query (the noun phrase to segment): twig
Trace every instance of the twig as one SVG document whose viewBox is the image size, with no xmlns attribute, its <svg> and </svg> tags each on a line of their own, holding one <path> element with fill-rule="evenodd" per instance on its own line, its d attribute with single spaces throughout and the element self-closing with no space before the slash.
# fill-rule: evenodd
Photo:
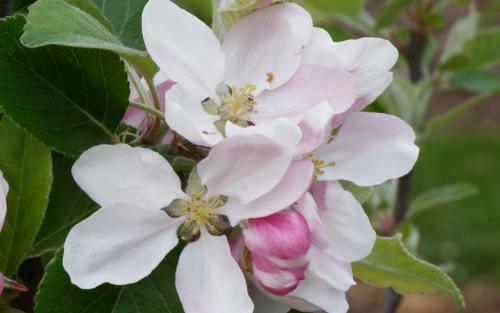
<svg viewBox="0 0 500 313">
<path fill-rule="evenodd" d="M 423 33 L 418 30 L 412 30 L 410 34 L 410 41 L 406 49 L 402 51 L 408 62 L 410 79 L 414 84 L 423 79 L 422 62 L 424 51 L 428 41 L 427 33 Z M 396 204 L 393 214 L 393 222 L 391 228 L 386 235 L 390 235 L 394 233 L 399 224 L 405 219 L 408 208 L 413 170 L 399 179 L 398 184 Z M 402 296 L 398 294 L 391 288 L 387 288 L 384 293 L 384 298 L 383 302 L 382 313 L 392 313 L 396 312 L 402 300 Z"/>
</svg>

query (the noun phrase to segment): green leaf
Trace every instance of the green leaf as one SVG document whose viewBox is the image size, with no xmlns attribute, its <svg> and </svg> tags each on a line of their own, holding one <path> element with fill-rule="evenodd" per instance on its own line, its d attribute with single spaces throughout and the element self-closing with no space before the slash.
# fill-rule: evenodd
<svg viewBox="0 0 500 313">
<path fill-rule="evenodd" d="M 175 288 L 175 270 L 166 259 L 153 271 L 151 275 L 135 284 L 123 286 L 103 285 L 91 290 L 82 290 L 72 284 L 62 265 L 62 258 L 63 252 L 59 251 L 47 267 L 46 272 L 39 286 L 39 292 L 35 299 L 35 313 L 81 313 L 85 312 L 98 313 L 184 313 Z"/>
<path fill-rule="evenodd" d="M 352 194 L 360 204 L 362 204 L 368 200 L 368 199 L 371 195 L 373 191 L 373 187 L 364 187 L 358 186 L 351 182 L 347 181 L 341 181 L 341 184 L 344 189 Z"/>
<path fill-rule="evenodd" d="M 19 265 L 30 250 L 35 239 L 45 214 L 52 181 L 52 164 L 50 151 L 18 127 L 4 115 L 0 123 L 0 168 L 10 188 L 7 198 L 7 214 L 4 226 L 0 234 L 0 271 L 8 276 L 15 273 Z"/>
<path fill-rule="evenodd" d="M 474 186 L 469 184 L 465 184 L 455 184 L 442 187 L 430 190 L 423 193 L 417 196 L 411 203 L 408 210 L 407 217 L 411 218 L 420 213 L 426 210 L 443 204 L 455 202 L 463 199 L 469 197 L 477 195 L 480 191 Z"/>
<path fill-rule="evenodd" d="M 429 103 L 432 92 L 432 83 L 431 79 L 424 79 L 413 85 L 407 78 L 395 73 L 392 83 L 380 99 L 380 103 L 385 111 L 390 114 L 395 115 L 400 117 L 414 127 L 419 128 Z"/>
<path fill-rule="evenodd" d="M 500 75 L 496 72 L 492 70 L 485 69 L 479 68 L 481 69 L 475 69 L 465 70 L 459 71 L 452 76 L 449 81 L 451 87 L 461 89 L 467 90 L 473 92 L 480 93 L 491 92 L 495 91 L 500 90 Z"/>
<path fill-rule="evenodd" d="M 384 5 L 378 19 L 376 27 L 381 28 L 386 27 L 392 25 L 398 16 L 401 11 L 413 1 L 411 0 L 388 0 L 384 2 Z"/>
<path fill-rule="evenodd" d="M 471 5 L 468 15 L 456 22 L 450 30 L 446 41 L 445 46 L 441 55 L 440 62 L 443 63 L 447 61 L 454 55 L 461 53 L 466 43 L 472 38 L 476 35 L 477 31 L 479 15 L 477 11 L 473 5 Z"/>
<path fill-rule="evenodd" d="M 446 70 L 453 70 L 471 68 L 480 68 L 485 66 L 494 65 L 500 62 L 500 27 L 494 27 L 482 31 L 466 43 L 461 53 L 452 56 L 439 66 Z"/>
<path fill-rule="evenodd" d="M 340 14 L 351 17 L 354 17 L 360 14 L 367 0 L 336 1 L 326 0 L 316 0 L 312 1 L 302 0 L 298 0 L 297 3 L 307 9 L 316 20 L 322 20 L 326 17 L 331 16 L 332 13 L 336 14 Z"/>
<path fill-rule="evenodd" d="M 196 161 L 192 159 L 186 157 L 180 156 L 176 156 L 171 163 L 172 167 L 173 168 L 175 172 L 180 173 L 186 172 L 190 172 L 196 164 Z"/>
<path fill-rule="evenodd" d="M 141 25 L 142 11 L 148 0 L 91 0 L 95 5 L 99 9 L 106 19 L 110 21 L 114 29 L 114 33 L 125 46 L 140 50 L 145 50 L 145 48 L 142 36 L 142 29 Z"/>
<path fill-rule="evenodd" d="M 94 11 L 94 16 L 91 15 L 80 8 L 72 5 L 64 0 L 40 0 L 30 7 L 21 41 L 25 46 L 32 47 L 38 47 L 52 44 L 76 47 L 96 48 L 113 51 L 120 54 L 131 55 L 146 55 L 145 52 L 128 47 L 120 42 L 118 38 L 98 20 L 94 17 L 100 13 Z M 88 2 L 86 8 L 97 10 L 86 0 L 80 3 Z"/>
<path fill-rule="evenodd" d="M 466 100 L 460 104 L 448 111 L 436 116 L 429 120 L 426 125 L 426 129 L 428 133 L 433 132 L 447 125 L 473 108 L 491 95 L 490 93 L 482 93 Z"/>
<path fill-rule="evenodd" d="M 221 39 L 224 37 L 225 32 L 241 19 L 253 11 L 256 7 L 259 4 L 260 0 L 236 0 L 228 1 L 212 0 L 213 12 L 213 28 L 218 37 Z"/>
<path fill-rule="evenodd" d="M 74 160 L 57 154 L 53 163 L 54 180 L 47 210 L 46 215 L 41 227 L 30 255 L 40 255 L 45 252 L 58 250 L 63 244 L 68 233 L 72 227 L 95 211 L 98 207 L 75 183 L 71 173 L 71 170 Z"/>
<path fill-rule="evenodd" d="M 444 18 L 441 12 L 430 12 L 423 16 L 422 22 L 428 27 L 433 28 L 439 28 L 443 26 L 444 22 Z"/>
<path fill-rule="evenodd" d="M 0 105 L 6 114 L 35 137 L 49 146 L 68 155 L 76 155 L 95 145 L 115 140 L 114 130 L 121 120 L 128 105 L 129 90 L 127 77 L 122 63 L 117 56 L 105 51 L 51 46 L 32 49 L 23 47 L 18 40 L 24 24 L 24 17 L 19 16 L 0 21 L 0 72 L 11 74 L 0 76 Z"/>
<path fill-rule="evenodd" d="M 13 7 L 13 11 L 14 13 L 25 9 L 34 2 L 36 1 L 34 0 L 12 0 Z"/>
<path fill-rule="evenodd" d="M 441 292 L 453 299 L 457 306 L 462 308 L 466 305 L 460 291 L 455 284 L 452 279 L 436 266 L 421 260 L 410 254 L 403 244 L 401 234 L 390 238 L 378 237 L 371 254 L 366 258 L 358 262 L 353 263 L 353 272 L 356 277 L 369 284 L 381 287 L 392 287 L 397 292 L 405 295 L 409 294 Z"/>
<path fill-rule="evenodd" d="M 472 65 L 477 67 L 486 65 L 495 64 L 500 61 L 500 27 L 494 27 L 481 32 L 471 40 L 465 45 L 465 54 L 470 57 L 472 61 Z"/>
</svg>

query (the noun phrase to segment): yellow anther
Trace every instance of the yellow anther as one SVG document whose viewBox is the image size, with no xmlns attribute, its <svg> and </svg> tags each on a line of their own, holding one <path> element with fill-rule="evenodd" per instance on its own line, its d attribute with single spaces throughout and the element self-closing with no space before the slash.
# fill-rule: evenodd
<svg viewBox="0 0 500 313">
<path fill-rule="evenodd" d="M 222 105 L 219 110 L 219 114 L 223 120 L 227 120 L 236 121 L 243 120 L 247 119 L 249 114 L 255 112 L 255 107 L 257 103 L 254 98 L 253 93 L 257 88 L 253 85 L 247 85 L 240 88 L 233 86 L 230 88 L 230 92 L 226 94 L 223 98 Z"/>
<path fill-rule="evenodd" d="M 317 181 L 318 177 L 324 174 L 326 173 L 323 169 L 327 167 L 331 167 L 335 166 L 335 162 L 326 162 L 322 160 L 314 158 L 314 154 L 315 153 L 311 152 L 302 156 L 302 159 L 306 160 L 310 160 L 313 164 L 313 181 Z"/>
</svg>

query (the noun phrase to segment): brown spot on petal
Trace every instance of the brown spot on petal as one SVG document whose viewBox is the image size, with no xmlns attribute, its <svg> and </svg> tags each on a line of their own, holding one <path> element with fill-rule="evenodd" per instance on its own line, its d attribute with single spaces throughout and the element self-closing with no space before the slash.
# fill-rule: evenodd
<svg viewBox="0 0 500 313">
<path fill-rule="evenodd" d="M 267 73 L 267 77 L 266 81 L 270 84 L 273 82 L 274 78 L 274 74 L 272 73 Z"/>
</svg>

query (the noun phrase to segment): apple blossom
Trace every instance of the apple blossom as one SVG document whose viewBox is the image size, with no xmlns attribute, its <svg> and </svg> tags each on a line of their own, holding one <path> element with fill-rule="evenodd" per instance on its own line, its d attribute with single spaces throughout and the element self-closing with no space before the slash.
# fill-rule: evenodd
<svg viewBox="0 0 500 313">
<path fill-rule="evenodd" d="M 225 139 L 214 146 L 207 157 L 199 163 L 189 179 L 188 187 L 183 192 L 179 179 L 165 159 L 151 150 L 123 145 L 102 145 L 94 147 L 82 154 L 73 167 L 72 172 L 76 182 L 85 192 L 101 206 L 99 210 L 71 230 L 65 242 L 63 264 L 73 283 L 82 288 L 93 288 L 105 282 L 120 285 L 133 283 L 147 276 L 178 242 L 178 235 L 190 242 L 181 253 L 176 273 L 176 287 L 186 312 L 253 312 L 253 305 L 248 295 L 244 277 L 232 257 L 227 239 L 223 236 L 230 228 L 245 220 L 270 215 L 287 207 L 303 195 L 309 186 L 313 167 L 307 162 L 292 162 L 293 148 L 300 139 L 299 127 L 281 120 L 279 130 L 288 125 L 286 134 L 279 143 L 262 135 L 235 136 Z"/>
<path fill-rule="evenodd" d="M 339 114 L 346 111 L 353 103 L 356 95 L 354 75 L 342 69 L 312 64 L 303 64 L 302 57 L 313 33 L 312 19 L 304 9 L 292 3 L 278 4 L 252 13 L 241 20 L 229 30 L 222 45 L 209 28 L 195 17 L 168 0 L 150 0 L 143 11 L 143 35 L 148 52 L 166 76 L 177 83 L 167 94 L 166 119 L 170 127 L 193 143 L 210 146 L 224 138 L 224 123 L 231 122 L 244 127 L 271 121 L 282 117 L 298 123 L 312 107 L 326 100 L 335 112 Z"/>
<path fill-rule="evenodd" d="M 232 242 L 233 257 L 238 260 L 248 279 L 254 285 L 250 289 L 256 308 L 255 313 L 287 312 L 290 307 L 308 312 L 322 310 L 331 313 L 346 312 L 348 307 L 344 294 L 354 283 L 350 263 L 362 259 L 370 253 L 375 241 L 375 232 L 361 206 L 351 194 L 343 189 L 338 182 L 329 182 L 324 185 L 315 187 L 298 202 L 288 209 L 263 218 L 249 220 L 243 231 L 243 239 L 238 238 Z M 307 231 L 302 231 L 304 223 L 307 227 Z M 246 257 L 249 253 L 251 262 Z M 270 301 L 276 302 L 271 305 Z"/>
</svg>

